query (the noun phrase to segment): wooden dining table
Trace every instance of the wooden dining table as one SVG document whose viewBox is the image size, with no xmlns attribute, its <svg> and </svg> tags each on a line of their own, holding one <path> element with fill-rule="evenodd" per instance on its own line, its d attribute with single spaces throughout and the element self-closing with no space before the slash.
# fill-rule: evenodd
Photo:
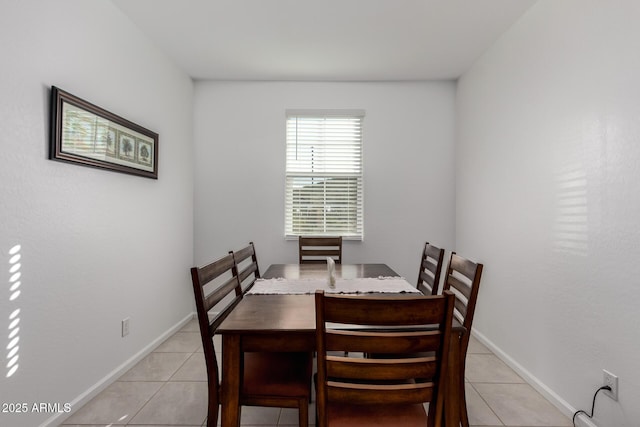
<svg viewBox="0 0 640 427">
<path fill-rule="evenodd" d="M 242 353 L 254 351 L 279 352 L 297 351 L 304 352 L 315 351 L 315 302 L 313 294 L 295 294 L 255 295 L 247 294 L 220 325 L 216 332 L 222 336 L 221 427 L 236 427 L 240 425 L 240 399 Z M 444 420 L 447 427 L 459 427 L 460 419 L 460 393 L 465 381 L 461 378 L 460 339 L 465 332 L 461 325 L 454 322 L 449 357 L 444 403 Z M 261 277 L 267 279 L 283 278 L 288 280 L 309 279 L 327 277 L 327 267 L 321 264 L 272 264 Z M 395 277 L 400 276 L 385 264 L 335 264 L 335 278 L 348 279 L 385 277 Z"/>
</svg>

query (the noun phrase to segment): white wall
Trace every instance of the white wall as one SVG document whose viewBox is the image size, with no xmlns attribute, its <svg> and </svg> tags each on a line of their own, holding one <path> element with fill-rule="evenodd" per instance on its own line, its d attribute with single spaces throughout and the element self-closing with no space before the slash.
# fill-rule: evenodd
<svg viewBox="0 0 640 427">
<path fill-rule="evenodd" d="M 284 235 L 285 110 L 300 108 L 323 109 L 366 109 L 363 129 L 365 188 L 364 242 L 348 241 L 344 243 L 344 262 L 385 262 L 412 282 L 417 278 L 421 248 L 426 239 L 450 250 L 454 237 L 453 151 L 455 86 L 453 82 L 413 83 L 197 82 L 195 92 L 195 154 L 196 158 L 195 227 L 195 259 L 198 264 L 203 264 L 251 241 L 255 242 L 262 271 L 272 263 L 297 263 L 297 241 L 285 241 Z"/>
<path fill-rule="evenodd" d="M 602 384 L 602 368 L 619 375 L 619 403 L 600 395 L 595 409 L 599 427 L 637 426 L 640 418 L 640 336 L 636 330 L 640 320 L 640 296 L 637 264 L 640 253 L 640 194 L 638 190 L 640 154 L 640 25 L 640 5 L 637 1 L 551 0 L 539 2 L 460 79 L 457 94 L 458 128 L 456 160 L 457 196 L 456 247 L 462 253 L 473 254 L 486 265 L 478 306 L 475 328 L 509 360 L 516 361 L 522 373 L 548 393 L 568 413 L 575 408 L 590 410 L 593 392 Z"/>
<path fill-rule="evenodd" d="M 73 403 L 75 410 L 100 387 L 103 381 L 193 312 L 188 269 L 193 262 L 192 121 L 193 82 L 159 53 L 111 2 L 73 0 L 45 1 L 4 1 L 0 7 L 0 54 L 3 58 L 0 70 L 0 254 L 0 280 L 4 289 L 0 294 L 0 346 L 1 355 L 0 390 L 1 402 L 52 403 Z M 49 91 L 52 84 L 159 133 L 159 180 L 154 180 L 48 160 Z M 19 370 L 6 379 L 8 315 L 19 307 Z M 11 302 L 10 298 L 9 249 L 18 243 L 22 247 L 20 296 Z M 0 426 L 36 426 L 58 415 L 49 413 L 12 415 L 0 413 Z M 131 334 L 125 338 L 120 338 L 120 320 L 131 317 Z M 53 421 L 56 426 L 65 414 Z"/>
</svg>

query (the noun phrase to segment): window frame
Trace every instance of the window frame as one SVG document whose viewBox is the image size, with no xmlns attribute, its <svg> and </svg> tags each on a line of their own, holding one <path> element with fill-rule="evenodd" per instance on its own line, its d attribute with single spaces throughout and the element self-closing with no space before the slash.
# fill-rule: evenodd
<svg viewBox="0 0 640 427">
<path fill-rule="evenodd" d="M 342 236 L 344 240 L 353 240 L 362 241 L 364 237 L 364 162 L 363 124 L 365 115 L 365 110 L 285 110 L 285 158 L 284 231 L 285 239 L 290 240 L 298 239 L 299 236 Z M 320 171 L 306 170 L 298 164 L 294 166 L 290 165 L 290 150 L 292 143 L 290 136 L 289 121 L 294 118 L 319 122 L 334 119 L 350 119 L 354 121 L 353 131 L 358 137 L 347 137 L 344 141 L 340 141 L 349 151 L 350 155 L 342 158 L 336 155 L 336 151 L 331 151 L 331 144 L 324 139 L 324 127 L 320 133 L 321 137 L 314 143 L 319 144 L 321 154 L 318 161 L 312 160 L 310 165 L 320 164 L 319 169 L 327 168 L 329 170 L 335 167 L 338 171 Z M 338 227 L 333 229 L 327 229 L 327 218 L 322 218 L 321 223 L 324 227 L 322 233 L 315 230 L 306 232 L 295 228 L 293 210 L 295 205 L 294 184 L 295 178 L 300 182 L 306 180 L 317 180 L 323 184 L 323 195 L 327 193 L 327 188 L 334 192 L 333 197 L 341 202 L 345 203 L 344 208 L 348 211 L 355 210 L 354 224 L 349 231 L 342 230 Z M 350 160 L 346 164 L 354 164 L 354 171 L 340 171 L 344 164 L 344 159 Z M 323 212 L 329 212 L 326 198 L 320 206 L 324 206 Z M 354 194 L 348 192 L 351 188 L 355 188 L 355 203 L 350 201 Z M 331 185 L 330 179 L 343 178 L 343 182 L 335 182 Z M 296 130 L 296 153 L 298 149 L 297 130 Z M 343 221 L 349 219 L 349 214 L 345 214 Z M 335 131 L 338 127 L 329 127 L 330 131 Z M 313 153 L 312 158 L 319 154 Z"/>
</svg>

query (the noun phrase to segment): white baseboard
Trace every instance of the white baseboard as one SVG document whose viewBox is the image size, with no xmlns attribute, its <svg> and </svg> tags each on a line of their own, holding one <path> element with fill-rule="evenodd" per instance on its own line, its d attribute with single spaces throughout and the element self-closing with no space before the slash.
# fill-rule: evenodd
<svg viewBox="0 0 640 427">
<path fill-rule="evenodd" d="M 592 420 L 585 415 L 583 414 L 579 414 L 576 418 L 576 427 L 598 427 Z"/>
<path fill-rule="evenodd" d="M 184 318 L 129 359 L 116 368 L 84 392 L 71 402 L 72 411 L 68 413 L 59 413 L 51 417 L 39 426 L 42 427 L 52 427 L 57 426 L 70 416 L 76 411 L 72 408 L 78 409 L 87 403 L 105 389 L 136 364 L 150 353 L 167 339 L 179 330 L 195 317 L 196 313 L 194 312 Z"/>
<path fill-rule="evenodd" d="M 498 347 L 484 335 L 476 330 L 473 330 L 471 334 L 496 355 L 500 359 L 511 368 L 530 385 L 564 414 L 571 419 L 577 410 L 546 385 Z M 586 427 L 598 427 L 592 424 L 582 424 Z"/>
</svg>

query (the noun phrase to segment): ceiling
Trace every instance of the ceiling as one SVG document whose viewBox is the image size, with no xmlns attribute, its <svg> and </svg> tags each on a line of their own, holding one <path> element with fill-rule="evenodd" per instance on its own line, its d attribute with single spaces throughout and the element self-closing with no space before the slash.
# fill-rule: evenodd
<svg viewBox="0 0 640 427">
<path fill-rule="evenodd" d="M 343 81 L 379 81 L 455 79 L 465 72 L 484 51 L 534 4 L 535 0 L 211 0 L 112 0 L 153 42 L 194 79 L 246 80 Z"/>
</svg>

